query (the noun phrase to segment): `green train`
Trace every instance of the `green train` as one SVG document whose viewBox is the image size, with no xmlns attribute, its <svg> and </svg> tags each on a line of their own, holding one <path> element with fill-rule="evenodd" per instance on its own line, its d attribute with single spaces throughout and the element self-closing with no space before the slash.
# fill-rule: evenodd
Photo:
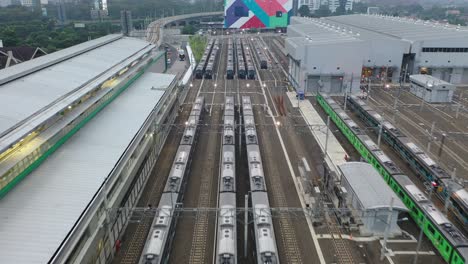
<svg viewBox="0 0 468 264">
<path fill-rule="evenodd" d="M 378 147 L 359 127 L 341 108 L 332 98 L 324 94 L 319 94 L 315 97 L 320 105 L 330 117 L 344 135 L 366 161 L 373 165 L 389 185 L 405 204 L 410 211 L 410 215 L 418 225 L 423 227 L 424 233 L 432 243 L 446 262 L 452 264 L 463 264 L 468 262 L 468 240 L 432 203 L 396 165 Z"/>
</svg>

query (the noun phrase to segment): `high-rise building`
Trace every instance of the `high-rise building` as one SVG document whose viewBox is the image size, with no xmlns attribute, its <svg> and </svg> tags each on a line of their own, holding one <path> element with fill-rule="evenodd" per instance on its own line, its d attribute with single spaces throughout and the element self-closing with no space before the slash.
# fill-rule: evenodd
<svg viewBox="0 0 468 264">
<path fill-rule="evenodd" d="M 66 15 L 66 11 L 65 6 L 63 2 L 58 2 L 57 5 L 58 20 L 61 25 L 65 24 L 65 23 L 67 19 Z"/>
<path fill-rule="evenodd" d="M 127 36 L 130 35 L 131 31 L 133 30 L 133 26 L 132 21 L 131 11 L 127 10 L 123 10 L 120 12 L 121 16 L 121 23 L 122 33 Z"/>
<path fill-rule="evenodd" d="M 299 6 L 306 5 L 308 6 L 311 12 L 313 12 L 317 10 L 322 6 L 328 6 L 329 10 L 332 12 L 336 12 L 336 9 L 343 3 L 346 11 L 347 9 L 348 11 L 353 9 L 353 2 L 358 2 L 355 0 L 299 0 Z"/>
<path fill-rule="evenodd" d="M 0 7 L 6 7 L 12 5 L 12 0 L 0 0 Z"/>
<path fill-rule="evenodd" d="M 321 1 L 319 0 L 299 0 L 299 7 L 303 6 L 304 5 L 308 6 L 310 11 L 313 12 L 319 9 L 321 4 Z"/>
</svg>

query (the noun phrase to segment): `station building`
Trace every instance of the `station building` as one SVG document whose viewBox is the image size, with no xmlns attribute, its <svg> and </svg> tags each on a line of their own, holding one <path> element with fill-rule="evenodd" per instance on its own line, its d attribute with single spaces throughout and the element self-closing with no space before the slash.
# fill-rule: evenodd
<svg viewBox="0 0 468 264">
<path fill-rule="evenodd" d="M 165 141 L 177 113 L 179 101 L 186 93 L 177 86 L 176 75 L 154 73 L 155 69 L 165 64 L 165 53 L 158 51 L 154 45 L 146 41 L 124 37 L 120 35 L 109 35 L 25 62 L 0 71 L 0 149 L 0 193 L 0 263 L 108 263 L 115 253 L 116 245 L 128 222 L 132 209 L 139 197 Z"/>
<path fill-rule="evenodd" d="M 333 93 L 342 93 L 346 89 L 351 92 L 358 92 L 362 78 L 373 82 L 396 83 L 400 81 L 409 81 L 409 75 L 422 73 L 431 75 L 435 77 L 454 84 L 468 84 L 468 28 L 405 18 L 376 15 L 346 15 L 317 19 L 313 18 L 293 17 L 288 28 L 288 36 L 286 40 L 286 48 L 290 61 L 289 78 L 296 88 L 312 94 L 317 91 Z"/>
<path fill-rule="evenodd" d="M 401 231 L 397 224 L 398 216 L 401 212 L 409 211 L 403 203 L 387 184 L 382 177 L 370 164 L 361 162 L 349 162 L 338 166 L 341 174 L 341 187 L 344 187 L 347 193 L 346 198 L 346 204 L 355 210 L 355 219 L 359 219 L 361 223 L 359 227 L 360 234 L 364 236 L 382 236 L 388 227 L 389 236 L 401 235 Z M 393 206 L 391 214 L 390 212 L 390 204 L 393 197 Z M 390 221 L 387 225 L 387 218 L 388 220 L 390 214 Z"/>
</svg>

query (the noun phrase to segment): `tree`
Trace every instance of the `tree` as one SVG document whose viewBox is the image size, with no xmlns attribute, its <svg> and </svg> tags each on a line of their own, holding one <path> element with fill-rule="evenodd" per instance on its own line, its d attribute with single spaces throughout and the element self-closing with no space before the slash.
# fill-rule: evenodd
<svg viewBox="0 0 468 264">
<path fill-rule="evenodd" d="M 346 14 L 346 5 L 347 1 L 345 0 L 339 0 L 339 5 L 336 9 L 334 13 L 334 15 L 342 15 Z"/>
<path fill-rule="evenodd" d="M 319 9 L 315 12 L 315 16 L 318 17 L 324 17 L 329 16 L 331 15 L 331 11 L 329 9 L 328 5 L 321 5 Z"/>
<path fill-rule="evenodd" d="M 193 25 L 189 24 L 185 26 L 184 26 L 181 31 L 181 33 L 187 35 L 191 35 L 195 34 L 196 30 L 196 29 Z"/>
<path fill-rule="evenodd" d="M 303 5 L 298 9 L 298 13 L 302 16 L 305 17 L 309 17 L 311 14 L 308 6 L 307 5 Z"/>
<path fill-rule="evenodd" d="M 360 2 L 356 2 L 354 3 L 353 4 L 353 12 L 358 13 L 367 13 L 368 4 Z"/>
<path fill-rule="evenodd" d="M 5 47 L 12 46 L 18 46 L 20 42 L 20 40 L 15 31 L 14 28 L 10 27 L 8 27 L 1 32 L 0 31 L 0 36 L 2 36 L 3 43 Z"/>
</svg>

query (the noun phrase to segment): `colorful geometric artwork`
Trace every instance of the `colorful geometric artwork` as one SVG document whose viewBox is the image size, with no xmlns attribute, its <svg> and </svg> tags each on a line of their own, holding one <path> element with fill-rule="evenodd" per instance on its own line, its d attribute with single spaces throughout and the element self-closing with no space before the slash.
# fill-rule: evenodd
<svg viewBox="0 0 468 264">
<path fill-rule="evenodd" d="M 268 28 L 287 27 L 292 12 L 293 4 L 293 0 L 225 0 L 224 10 L 225 16 L 224 28 L 231 28 L 245 29 L 249 28 Z"/>
</svg>

